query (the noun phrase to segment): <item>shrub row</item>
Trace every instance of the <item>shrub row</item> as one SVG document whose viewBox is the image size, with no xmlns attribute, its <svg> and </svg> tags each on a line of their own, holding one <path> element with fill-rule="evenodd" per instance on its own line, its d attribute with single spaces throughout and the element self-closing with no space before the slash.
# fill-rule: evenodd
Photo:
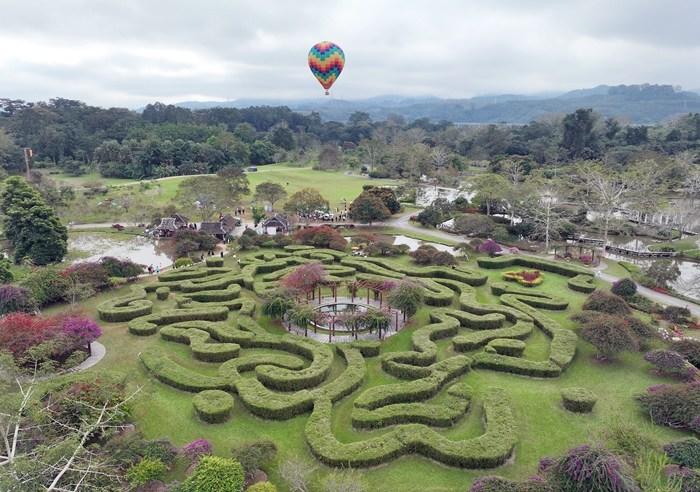
<svg viewBox="0 0 700 492">
<path fill-rule="evenodd" d="M 300 355 L 311 360 L 310 366 L 298 371 L 291 371 L 287 369 L 273 366 L 261 366 L 256 368 L 256 374 L 259 381 L 271 388 L 282 391 L 293 391 L 316 386 L 322 383 L 327 377 L 330 371 L 334 355 L 331 346 L 310 340 L 289 335 L 282 338 L 281 343 L 283 350 Z"/>
<path fill-rule="evenodd" d="M 501 301 L 505 304 L 518 309 L 530 316 L 534 322 L 545 334 L 551 338 L 549 360 L 556 364 L 562 369 L 566 369 L 571 363 L 575 356 L 578 337 L 573 331 L 563 328 L 554 320 L 541 313 L 536 309 L 520 301 L 518 296 L 511 294 L 505 294 L 501 297 Z"/>
<path fill-rule="evenodd" d="M 581 266 L 529 256 L 517 255 L 507 255 L 498 257 L 481 257 L 477 259 L 477 263 L 481 268 L 492 269 L 497 269 L 515 266 L 520 266 L 528 268 L 534 268 L 559 274 L 568 277 L 574 277 L 581 274 L 589 276 L 593 274 L 586 268 Z"/>
<path fill-rule="evenodd" d="M 496 282 L 491 285 L 491 289 L 494 294 L 500 296 L 504 294 L 513 294 L 518 296 L 521 301 L 533 307 L 538 308 L 552 310 L 565 310 L 568 306 L 569 302 L 565 299 L 551 294 L 540 292 L 527 288 L 519 288 L 504 282 Z"/>
<path fill-rule="evenodd" d="M 574 387 L 562 389 L 561 394 L 563 405 L 569 411 L 580 413 L 590 413 L 597 402 L 597 396 L 592 392 L 584 388 Z"/>
<path fill-rule="evenodd" d="M 370 257 L 359 259 L 357 261 L 370 262 L 389 270 L 407 275 L 413 277 L 419 277 L 435 279 L 439 278 L 459 281 L 472 286 L 477 286 L 484 285 L 487 280 L 486 276 L 467 267 L 461 266 L 457 266 L 454 268 L 443 266 L 430 266 L 418 267 L 410 265 L 404 265 L 382 258 Z"/>
<path fill-rule="evenodd" d="M 482 352 L 473 356 L 474 360 L 473 367 L 477 368 L 481 368 L 533 377 L 557 377 L 561 374 L 562 370 L 558 365 L 550 361 L 536 361 L 486 352 Z"/>
<path fill-rule="evenodd" d="M 144 336 L 155 334 L 159 325 L 164 325 L 186 321 L 200 320 L 207 321 L 221 321 L 227 319 L 229 310 L 223 307 L 212 307 L 193 309 L 177 309 L 164 311 L 134 319 L 129 322 L 128 327 L 129 332 L 135 335 Z"/>
<path fill-rule="evenodd" d="M 142 288 L 133 285 L 131 294 L 124 296 L 112 298 L 99 304 L 97 308 L 98 313 L 101 320 L 109 322 L 121 322 L 128 321 L 152 313 L 152 302 L 146 299 L 146 291 Z"/>
<path fill-rule="evenodd" d="M 587 293 L 591 293 L 595 291 L 596 287 L 593 282 L 595 278 L 589 274 L 580 274 L 571 278 L 567 281 L 567 285 L 570 289 L 578 292 Z"/>
<path fill-rule="evenodd" d="M 158 282 L 179 282 L 185 280 L 207 277 L 207 270 L 198 266 L 193 266 L 162 273 L 158 277 Z"/>
<path fill-rule="evenodd" d="M 417 403 L 404 403 L 392 404 L 371 410 L 355 406 L 352 412 L 352 425 L 357 428 L 376 428 L 399 424 L 416 423 L 440 427 L 447 427 L 452 425 L 464 415 L 468 408 L 471 396 L 471 388 L 465 385 L 457 383 L 448 388 L 446 398 L 438 404 L 431 404 L 423 402 Z"/>
<path fill-rule="evenodd" d="M 437 360 L 437 348 L 433 340 L 454 336 L 457 332 L 460 325 L 459 321 L 441 310 L 437 310 L 430 313 L 432 324 L 417 329 L 412 336 L 413 351 L 385 353 L 382 359 L 382 368 L 388 373 L 396 377 L 404 379 L 414 379 L 418 377 L 424 377 L 433 371 L 428 366 Z"/>
<path fill-rule="evenodd" d="M 449 306 L 453 302 L 455 294 L 450 288 L 430 279 L 424 278 L 410 278 L 424 287 L 424 302 L 429 305 L 436 306 Z"/>
<path fill-rule="evenodd" d="M 333 435 L 331 425 L 331 402 L 326 399 L 317 400 L 314 404 L 314 410 L 306 425 L 305 436 L 312 452 L 319 460 L 331 466 L 367 467 L 382 464 L 409 453 L 416 452 L 445 464 L 467 468 L 491 468 L 503 464 L 511 455 L 516 442 L 515 422 L 508 398 L 503 390 L 493 389 L 486 394 L 483 405 L 487 424 L 487 432 L 479 437 L 458 441 L 453 441 L 424 425 L 418 424 L 407 424 L 398 426 L 383 435 L 358 442 L 341 443 Z"/>
<path fill-rule="evenodd" d="M 359 350 L 364 357 L 377 357 L 380 353 L 381 343 L 377 340 L 357 340 L 350 343 L 352 348 Z"/>
<path fill-rule="evenodd" d="M 200 419 L 208 423 L 220 423 L 228 420 L 233 409 L 234 403 L 233 397 L 227 392 L 220 390 L 206 390 L 196 394 L 193 398 L 193 405 L 196 413 Z"/>
<path fill-rule="evenodd" d="M 224 379 L 220 377 L 212 377 L 199 374 L 181 366 L 167 357 L 161 352 L 153 349 L 149 349 L 139 354 L 139 358 L 147 369 L 160 381 L 168 385 L 184 391 L 193 392 L 199 392 L 211 389 L 228 389 L 228 385 Z"/>
<path fill-rule="evenodd" d="M 284 247 L 284 251 L 295 252 L 305 250 L 312 250 L 316 248 L 313 246 L 307 245 L 303 245 L 291 244 L 293 245 L 288 245 Z"/>
<path fill-rule="evenodd" d="M 361 386 L 366 374 L 366 364 L 363 356 L 359 349 L 344 345 L 338 345 L 335 350 L 346 361 L 346 367 L 343 373 L 332 381 L 311 391 L 315 399 L 330 399 L 332 403 L 338 401 L 342 398 L 351 394 Z"/>
<path fill-rule="evenodd" d="M 514 357 L 521 357 L 527 345 L 521 340 L 505 338 L 499 338 L 490 341 L 487 345 L 486 352 L 492 351 L 499 354 Z"/>
<path fill-rule="evenodd" d="M 207 290 L 195 292 L 187 292 L 182 294 L 182 297 L 188 298 L 195 301 L 204 302 L 218 302 L 236 299 L 240 296 L 241 288 L 239 284 L 231 283 L 226 289 L 216 290 Z"/>
<path fill-rule="evenodd" d="M 471 359 L 465 356 L 455 356 L 439 362 L 431 366 L 431 374 L 423 378 L 402 383 L 377 386 L 370 388 L 361 394 L 354 402 L 354 406 L 371 410 L 391 404 L 420 401 L 435 396 L 448 382 L 465 373 L 470 369 Z"/>
<path fill-rule="evenodd" d="M 223 267 L 224 265 L 224 259 L 221 257 L 214 256 L 210 256 L 206 258 L 205 263 L 207 267 Z"/>
<path fill-rule="evenodd" d="M 462 352 L 476 349 L 483 346 L 496 339 L 525 339 L 532 334 L 533 326 L 531 321 L 518 321 L 511 326 L 489 330 L 483 330 L 455 336 L 452 341 L 454 349 Z"/>
<path fill-rule="evenodd" d="M 403 273 L 399 273 L 360 258 L 352 257 L 347 257 L 341 258 L 341 264 L 356 269 L 357 271 L 371 274 L 386 278 L 399 279 L 404 277 Z"/>
<path fill-rule="evenodd" d="M 164 327 L 160 331 L 160 337 L 166 340 L 190 345 L 194 358 L 200 360 L 207 362 L 222 362 L 237 357 L 240 352 L 240 345 L 233 343 L 211 343 L 211 338 L 208 332 L 196 328 L 186 327 L 187 323 L 180 323 Z"/>
</svg>

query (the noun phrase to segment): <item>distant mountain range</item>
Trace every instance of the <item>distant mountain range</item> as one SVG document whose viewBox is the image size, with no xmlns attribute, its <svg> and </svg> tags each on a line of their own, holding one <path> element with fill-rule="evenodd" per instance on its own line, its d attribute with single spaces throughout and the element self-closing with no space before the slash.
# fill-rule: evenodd
<svg viewBox="0 0 700 492">
<path fill-rule="evenodd" d="M 346 121 L 353 112 L 360 111 L 367 112 L 375 120 L 382 120 L 393 114 L 401 116 L 410 121 L 420 118 L 428 118 L 433 121 L 447 120 L 459 124 L 494 123 L 522 124 L 553 114 L 569 113 L 579 108 L 592 108 L 605 116 L 616 117 L 635 124 L 651 124 L 665 121 L 689 112 L 700 112 L 700 92 L 684 91 L 669 85 L 636 85 L 601 86 L 562 93 L 549 93 L 534 95 L 503 94 L 479 96 L 467 99 L 445 99 L 429 96 L 422 97 L 382 96 L 353 100 L 341 100 L 320 97 L 313 99 L 242 99 L 220 102 L 181 102 L 178 106 L 194 109 L 202 109 L 216 107 L 284 106 L 303 113 L 318 112 L 324 120 Z"/>
</svg>

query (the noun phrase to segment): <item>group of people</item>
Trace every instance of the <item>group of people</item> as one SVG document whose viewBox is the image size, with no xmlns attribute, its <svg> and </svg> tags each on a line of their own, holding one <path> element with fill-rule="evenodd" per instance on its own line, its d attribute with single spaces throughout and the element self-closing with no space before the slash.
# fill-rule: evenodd
<svg viewBox="0 0 700 492">
<path fill-rule="evenodd" d="M 151 274 L 155 273 L 158 274 L 160 273 L 160 266 L 159 264 L 154 267 L 152 264 L 150 264 L 147 269 L 148 273 Z"/>
</svg>

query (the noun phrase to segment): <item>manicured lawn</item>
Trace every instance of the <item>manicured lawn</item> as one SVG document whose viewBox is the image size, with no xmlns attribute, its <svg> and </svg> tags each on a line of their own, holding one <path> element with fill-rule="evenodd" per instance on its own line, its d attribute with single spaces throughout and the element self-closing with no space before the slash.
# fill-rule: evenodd
<svg viewBox="0 0 700 492">
<path fill-rule="evenodd" d="M 72 204 L 70 208 L 62 213 L 65 221 L 73 220 L 82 223 L 110 221 L 120 221 L 141 222 L 151 218 L 143 214 L 144 210 L 173 204 L 179 185 L 188 177 L 174 177 L 147 181 L 125 180 L 111 180 L 92 175 L 87 175 L 76 178 L 65 177 L 65 181 L 75 186 L 82 186 L 85 182 L 99 180 L 110 187 L 108 194 L 98 194 L 92 197 L 81 198 Z M 262 182 L 269 181 L 281 184 L 290 195 L 306 187 L 316 188 L 329 202 L 331 209 L 343 210 L 347 199 L 347 205 L 361 192 L 364 185 L 397 185 L 398 181 L 383 179 L 371 179 L 356 175 L 346 175 L 344 171 L 330 172 L 316 171 L 308 167 L 295 167 L 284 164 L 259 166 L 257 172 L 247 172 L 251 193 L 243 198 L 243 205 L 251 204 L 255 187 Z M 196 216 L 195 209 L 181 211 L 187 215 Z M 282 209 L 284 202 L 283 200 L 275 204 L 275 208 Z M 62 175 L 51 175 L 53 180 Z M 128 205 L 128 209 L 124 209 L 124 204 Z"/>
<path fill-rule="evenodd" d="M 610 423 L 620 421 L 633 424 L 664 441 L 680 437 L 682 433 L 648 424 L 648 418 L 639 411 L 633 397 L 649 386 L 667 381 L 653 374 L 640 353 L 627 353 L 616 361 L 604 364 L 594 361 L 592 347 L 579 339 L 576 358 L 560 377 L 547 379 L 525 377 L 483 369 L 474 369 L 460 378 L 474 389 L 473 405 L 466 415 L 453 426 L 438 432 L 451 439 L 462 439 L 481 435 L 484 429 L 479 399 L 489 387 L 502 387 L 510 397 L 517 426 L 517 443 L 513 459 L 495 470 L 466 470 L 442 465 L 417 455 L 403 457 L 381 466 L 362 470 L 362 475 L 369 483 L 371 491 L 466 491 L 476 477 L 495 474 L 522 479 L 535 473 L 539 459 L 544 456 L 555 456 L 576 445 L 599 440 Z M 305 441 L 304 427 L 308 419 L 308 413 L 283 421 L 263 420 L 251 414 L 237 396 L 231 421 L 223 424 L 204 424 L 193 417 L 192 394 L 179 391 L 156 381 L 146 371 L 138 359 L 138 354 L 147 348 L 160 347 L 182 366 L 207 375 L 215 375 L 218 365 L 194 360 L 187 345 L 163 341 L 159 336 L 138 337 L 128 334 L 125 323 L 102 323 L 105 332 L 100 341 L 107 346 L 107 356 L 92 371 L 114 371 L 126 374 L 132 384 L 142 386 L 142 396 L 133 407 L 138 427 L 150 438 L 169 437 L 177 446 L 201 437 L 211 440 L 217 454 L 229 455 L 232 447 L 242 442 L 262 438 L 272 439 L 279 447 L 278 464 L 291 457 L 302 457 L 314 462 Z M 352 428 L 350 420 L 354 400 L 369 387 L 396 383 L 400 381 L 382 370 L 380 358 L 366 358 L 367 376 L 361 388 L 333 406 L 332 432 L 342 442 L 358 441 L 386 433 L 387 429 L 359 431 Z M 564 297 L 571 303 L 565 311 L 542 311 L 565 328 L 577 329 L 570 316 L 579 310 L 587 295 L 568 290 L 565 277 L 545 271 L 545 281 L 533 290 Z M 582 386 L 592 390 L 600 397 L 593 414 L 572 414 L 561 407 L 559 391 L 569 386 Z M 401 332 L 383 342 L 382 353 L 412 350 L 411 338 L 416 329 L 429 323 L 429 314 L 436 307 L 424 305 Z M 527 340 L 526 358 L 545 361 L 549 352 L 549 338 L 536 329 Z M 498 304 L 501 300 L 491 292 L 489 284 L 501 281 L 502 270 L 481 270 L 489 279 L 487 285 L 476 288 L 476 300 L 483 304 Z M 127 293 L 128 287 L 89 299 L 82 308 L 95 317 L 97 304 L 110 297 Z M 456 355 L 449 338 L 437 342 L 439 360 Z M 257 321 L 269 332 L 279 334 L 285 333 L 278 323 L 258 314 Z M 153 294 L 148 294 L 157 311 L 174 307 L 174 300 L 156 301 Z M 282 491 L 286 490 L 277 473 L 277 465 L 269 468 L 271 478 Z M 330 378 L 341 373 L 345 365 L 336 357 L 332 367 Z M 329 471 L 327 467 L 320 465 L 316 474 L 320 479 Z M 407 256 L 394 261 L 403 265 L 411 264 Z M 266 351 L 262 349 L 245 349 L 245 354 Z M 256 299 L 255 295 L 244 289 L 242 295 Z M 171 478 L 181 479 L 181 471 L 175 471 Z M 445 395 L 443 389 L 433 401 L 439 401 Z M 233 258 L 227 257 L 226 266 L 234 266 Z M 247 252 L 240 255 L 245 258 L 257 252 Z M 229 318 L 238 316 L 234 311 Z"/>
</svg>

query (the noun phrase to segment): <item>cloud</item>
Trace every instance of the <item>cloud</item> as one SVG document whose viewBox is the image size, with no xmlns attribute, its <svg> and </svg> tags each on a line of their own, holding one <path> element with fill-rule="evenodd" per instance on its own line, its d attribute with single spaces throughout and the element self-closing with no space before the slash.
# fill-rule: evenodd
<svg viewBox="0 0 700 492">
<path fill-rule="evenodd" d="M 696 88 L 700 67 L 694 63 L 700 53 L 700 40 L 694 24 L 700 13 L 700 3 L 684 1 L 620 0 L 611 3 L 598 0 L 463 1 L 359 0 L 341 2 L 309 0 L 303 2 L 220 0 L 64 0 L 53 2 L 34 0 L 0 0 L 4 22 L 0 30 L 0 96 L 39 100 L 57 96 L 81 99 L 93 104 L 137 106 L 156 100 L 171 102 L 193 99 L 320 97 L 321 91 L 306 67 L 306 53 L 314 42 L 330 38 L 344 48 L 347 58 L 346 68 L 332 92 L 336 98 L 358 98 L 382 94 L 435 95 L 446 97 L 466 97 L 487 93 L 528 93 L 585 87 L 605 83 L 671 83 Z"/>
</svg>

